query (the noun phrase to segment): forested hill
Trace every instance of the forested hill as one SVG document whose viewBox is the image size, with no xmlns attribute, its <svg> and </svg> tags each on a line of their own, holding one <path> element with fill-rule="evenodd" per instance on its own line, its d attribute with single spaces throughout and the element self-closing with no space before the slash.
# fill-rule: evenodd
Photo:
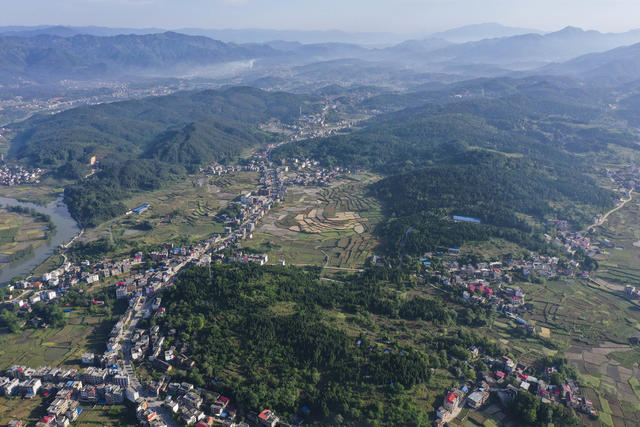
<svg viewBox="0 0 640 427">
<path fill-rule="evenodd" d="M 171 162 L 183 165 L 190 169 L 201 164 L 227 160 L 238 156 L 242 150 L 264 143 L 269 139 L 269 135 L 246 126 L 217 121 L 189 123 L 174 130 L 168 130 L 149 143 L 145 151 L 145 156 L 166 162 Z"/>
<path fill-rule="evenodd" d="M 432 105 L 388 114 L 371 120 L 364 128 L 345 135 L 307 140 L 300 143 L 283 146 L 274 152 L 274 158 L 279 159 L 296 156 L 307 156 L 320 160 L 327 165 L 360 166 L 387 173 L 448 160 L 471 148 L 494 150 L 552 161 L 574 161 L 572 154 L 578 153 L 597 152 L 608 149 L 608 144 L 635 146 L 633 135 L 590 124 L 601 114 L 597 108 L 570 104 L 563 104 L 547 97 L 536 97 L 524 95 L 514 95 L 498 99 L 478 99 L 441 105 Z"/>
<path fill-rule="evenodd" d="M 205 132 L 197 132 L 187 149 L 207 154 L 201 162 L 216 160 L 238 154 L 245 147 L 264 142 L 264 135 L 257 134 L 255 124 L 274 118 L 288 123 L 298 117 L 301 105 L 311 103 L 314 98 L 280 92 L 267 92 L 246 87 L 236 87 L 218 91 L 184 92 L 166 96 L 76 108 L 51 116 L 36 116 L 17 126 L 18 134 L 12 143 L 10 156 L 29 164 L 53 170 L 70 162 L 87 163 L 92 154 L 103 157 L 116 153 L 130 157 L 145 156 L 163 159 L 164 154 L 153 152 L 154 147 L 161 148 L 160 140 L 166 141 L 170 133 L 191 123 L 212 123 L 208 126 L 216 131 L 209 137 Z M 172 152 L 179 157 L 183 157 L 182 153 Z M 187 159 L 191 156 L 186 152 L 183 158 Z"/>
<path fill-rule="evenodd" d="M 599 187 L 594 180 L 573 168 L 564 168 L 522 158 L 507 157 L 501 154 L 478 151 L 470 151 L 460 156 L 455 162 L 419 169 L 385 178 L 374 185 L 371 190 L 384 203 L 386 220 L 378 230 L 382 239 L 387 242 L 387 250 L 394 254 L 401 250 L 409 254 L 418 254 L 443 248 L 458 247 L 470 241 L 483 241 L 493 237 L 505 239 L 526 248 L 543 252 L 551 249 L 543 238 L 544 226 L 539 223 L 546 218 L 559 217 L 581 224 L 589 222 L 595 213 L 611 206 L 614 199 L 614 193 Z M 454 215 L 479 219 L 480 224 L 453 221 Z M 525 218 L 538 219 L 537 224 Z"/>
<path fill-rule="evenodd" d="M 542 251 L 549 249 L 542 238 L 545 220 L 556 217 L 572 220 L 577 225 L 585 225 L 597 213 L 612 205 L 615 198 L 613 194 L 598 187 L 591 175 L 597 166 L 595 159 L 611 153 L 620 147 L 636 149 L 636 137 L 628 131 L 604 125 L 606 116 L 603 99 L 598 91 L 589 92 L 570 87 L 563 89 L 540 80 L 518 88 L 510 87 L 502 97 L 465 99 L 407 109 L 377 117 L 351 133 L 283 146 L 275 151 L 274 160 L 303 156 L 316 159 L 329 166 L 359 166 L 376 171 L 386 177 L 371 189 L 383 203 L 386 219 L 378 229 L 379 236 L 391 253 L 419 253 L 445 247 L 458 247 L 469 241 L 483 241 L 493 237 L 509 240 L 528 248 Z M 482 220 L 480 224 L 454 222 L 452 215 L 468 216 Z M 490 82 L 498 89 L 500 82 Z"/>
</svg>

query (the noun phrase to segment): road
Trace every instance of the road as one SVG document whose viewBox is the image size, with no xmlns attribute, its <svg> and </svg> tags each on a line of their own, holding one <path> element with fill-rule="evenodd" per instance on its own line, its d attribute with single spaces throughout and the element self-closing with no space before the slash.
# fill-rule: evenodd
<svg viewBox="0 0 640 427">
<path fill-rule="evenodd" d="M 597 227 L 603 225 L 606 221 L 610 215 L 621 209 L 629 202 L 633 199 L 632 192 L 633 194 L 633 190 L 629 190 L 628 193 L 627 199 L 623 199 L 621 204 L 612 209 L 599 219 L 594 222 L 594 224 L 589 227 L 590 232 Z"/>
</svg>

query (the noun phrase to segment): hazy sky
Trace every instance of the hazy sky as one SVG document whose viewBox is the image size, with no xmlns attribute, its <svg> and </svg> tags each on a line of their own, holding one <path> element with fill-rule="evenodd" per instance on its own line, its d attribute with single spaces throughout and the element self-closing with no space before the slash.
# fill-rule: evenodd
<svg viewBox="0 0 640 427">
<path fill-rule="evenodd" d="M 499 22 L 506 25 L 553 30 L 569 25 L 608 31 L 621 31 L 640 26 L 640 0 L 0 0 L 0 25 L 37 25 L 41 24 L 117 26 L 124 27 L 158 27 L 172 29 L 183 27 L 218 28 L 324 29 L 337 29 L 352 31 L 428 32 L 474 23 Z"/>
</svg>

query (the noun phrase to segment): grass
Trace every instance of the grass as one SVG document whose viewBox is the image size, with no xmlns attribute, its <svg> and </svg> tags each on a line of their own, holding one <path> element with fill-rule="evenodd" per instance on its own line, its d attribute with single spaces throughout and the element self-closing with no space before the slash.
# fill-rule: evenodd
<svg viewBox="0 0 640 427">
<path fill-rule="evenodd" d="M 612 352 L 607 356 L 621 363 L 625 368 L 632 369 L 640 360 L 640 352 L 636 349 L 622 352 Z"/>
<path fill-rule="evenodd" d="M 222 177 L 212 177 L 201 175 L 193 175 L 160 190 L 138 194 L 122 202 L 130 209 L 148 203 L 151 207 L 144 213 L 118 217 L 102 224 L 97 228 L 86 231 L 82 239 L 83 243 L 107 237 L 117 243 L 116 252 L 104 255 L 113 256 L 128 254 L 134 249 L 151 247 L 155 248 L 166 242 L 181 243 L 190 243 L 199 241 L 215 233 L 222 233 L 225 227 L 214 219 L 215 214 L 241 193 L 255 189 L 258 183 L 259 174 L 251 172 L 240 172 Z"/>
<path fill-rule="evenodd" d="M 16 229 L 16 235 L 13 241 L 0 243 L 0 253 L 8 255 L 14 254 L 19 250 L 31 247 L 35 248 L 42 245 L 46 242 L 45 234 L 43 230 L 47 225 L 45 222 L 38 221 L 30 215 L 24 215 L 11 212 L 4 209 L 0 209 L 0 229 Z"/>
<path fill-rule="evenodd" d="M 77 367 L 81 365 L 80 359 L 82 354 L 87 351 L 98 351 L 103 350 L 108 332 L 115 321 L 105 316 L 90 314 L 83 308 L 79 308 L 67 314 L 67 324 L 62 328 L 36 329 L 27 329 L 14 335 L 3 329 L 0 338 L 0 369 L 6 369 L 16 364 L 21 364 L 33 367 L 44 366 L 54 366 Z"/>
<path fill-rule="evenodd" d="M 88 408 L 84 408 L 83 412 L 79 417 L 77 421 L 77 426 L 136 426 L 138 424 L 133 407 L 122 405 L 97 405 Z"/>
<path fill-rule="evenodd" d="M 38 397 L 30 400 L 17 397 L 0 397 L 0 425 L 6 425 L 13 419 L 19 419 L 26 425 L 34 425 L 45 413 L 46 408 L 44 407 L 45 403 L 42 398 Z"/>
<path fill-rule="evenodd" d="M 0 197 L 12 198 L 21 201 L 45 205 L 52 201 L 57 200 L 63 192 L 63 188 L 61 186 L 47 185 L 42 184 L 42 185 L 20 184 L 22 185 L 10 186 L 0 186 Z"/>
<path fill-rule="evenodd" d="M 613 419 L 612 418 L 610 414 L 605 412 L 600 412 L 599 415 L 599 420 L 601 423 L 601 425 L 610 426 L 610 427 L 614 427 Z"/>
<path fill-rule="evenodd" d="M 640 400 L 640 381 L 636 378 L 633 377 L 629 379 L 629 383 L 634 393 L 639 400 Z"/>
<path fill-rule="evenodd" d="M 86 407 L 81 404 L 83 411 L 74 425 L 81 426 L 134 426 L 138 425 L 133 408 L 125 405 L 96 405 L 92 407 Z M 16 397 L 0 397 L 0 424 L 5 425 L 13 419 L 19 419 L 26 425 L 33 425 L 43 417 L 46 413 L 46 407 L 49 401 L 39 397 L 30 400 Z"/>
<path fill-rule="evenodd" d="M 601 407 L 602 412 L 609 414 L 611 414 L 613 413 L 609 404 L 608 400 L 601 395 L 599 395 L 599 399 Z"/>
</svg>

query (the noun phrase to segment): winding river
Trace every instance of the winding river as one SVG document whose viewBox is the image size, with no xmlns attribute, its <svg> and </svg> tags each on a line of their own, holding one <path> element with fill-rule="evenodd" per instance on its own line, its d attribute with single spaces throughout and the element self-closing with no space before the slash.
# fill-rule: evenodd
<svg viewBox="0 0 640 427">
<path fill-rule="evenodd" d="M 27 276 L 36 267 L 42 263 L 53 254 L 56 248 L 62 244 L 66 244 L 81 232 L 77 223 L 71 216 L 62 200 L 62 195 L 59 199 L 51 202 L 47 205 L 43 206 L 32 203 L 21 202 L 10 198 L 0 197 L 0 206 L 20 206 L 26 208 L 31 208 L 41 213 L 49 215 L 52 221 L 56 226 L 56 231 L 48 242 L 34 249 L 33 255 L 25 259 L 9 264 L 5 264 L 0 271 L 0 283 L 5 283 L 17 276 Z"/>
</svg>

